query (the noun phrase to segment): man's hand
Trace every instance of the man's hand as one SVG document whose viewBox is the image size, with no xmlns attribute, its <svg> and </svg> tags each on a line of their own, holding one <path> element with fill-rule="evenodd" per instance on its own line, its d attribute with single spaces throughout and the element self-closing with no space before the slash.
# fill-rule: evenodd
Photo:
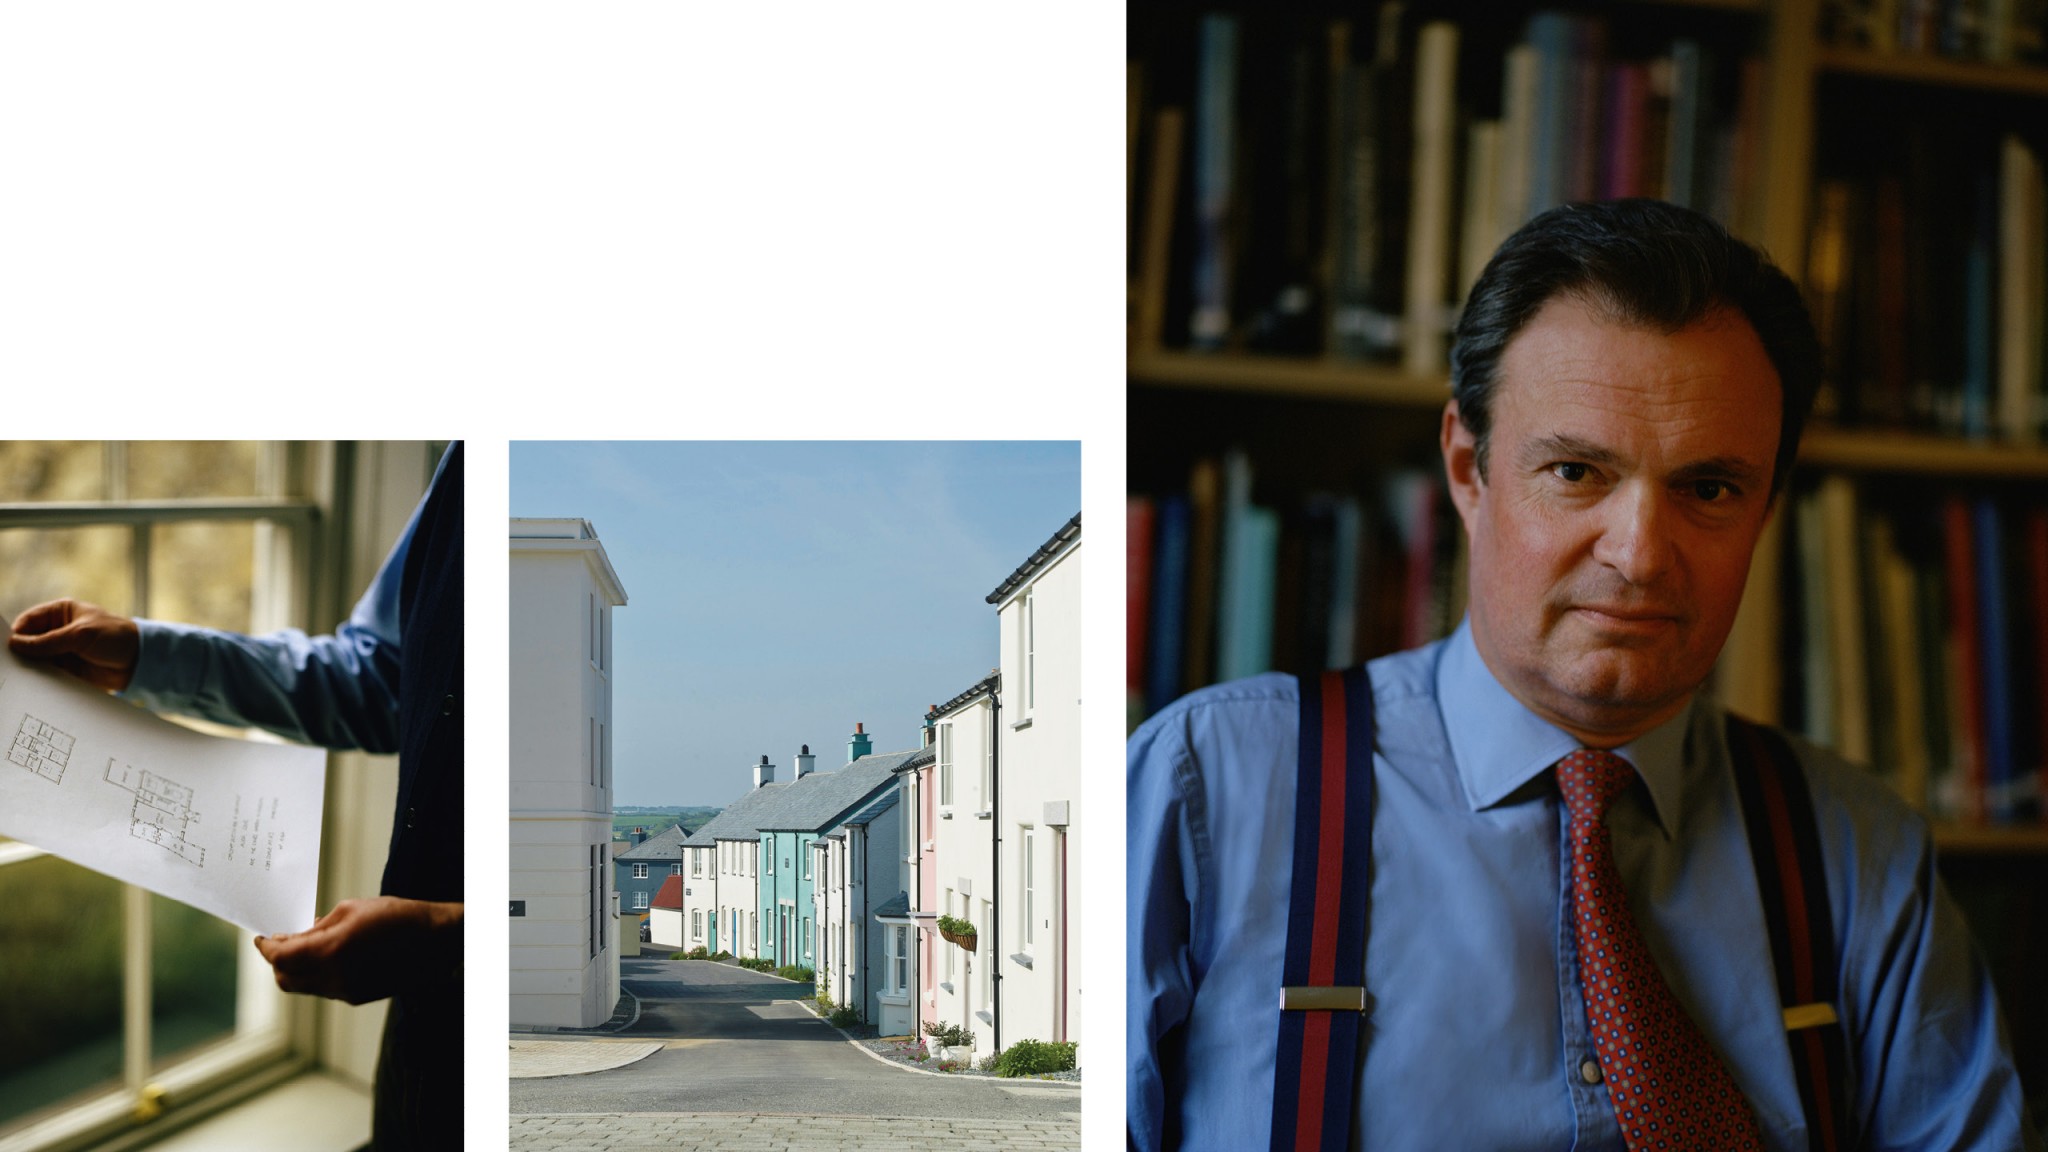
<svg viewBox="0 0 2048 1152">
<path fill-rule="evenodd" d="M 277 984 L 283 991 L 317 995 L 359 1004 L 386 998 L 399 992 L 436 983 L 457 973 L 461 964 L 462 904 L 384 897 L 345 900 L 303 932 L 255 938 L 256 948 L 273 967 Z"/>
<path fill-rule="evenodd" d="M 89 684 L 111 693 L 125 689 L 134 675 L 139 649 L 139 633 L 134 620 L 107 612 L 96 605 L 67 598 L 33 606 L 14 620 L 8 646 L 24 658 L 52 663 Z"/>
</svg>

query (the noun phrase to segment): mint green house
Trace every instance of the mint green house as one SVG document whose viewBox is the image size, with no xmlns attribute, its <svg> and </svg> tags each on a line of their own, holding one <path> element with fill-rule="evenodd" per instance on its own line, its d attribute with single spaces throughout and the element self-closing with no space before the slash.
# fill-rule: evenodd
<svg viewBox="0 0 2048 1152">
<path fill-rule="evenodd" d="M 818 968 L 821 954 L 813 908 L 814 888 L 823 878 L 813 876 L 814 844 L 878 796 L 896 787 L 895 768 L 916 751 L 872 756 L 870 738 L 858 726 L 848 745 L 848 764 L 834 772 L 813 771 L 807 744 L 797 758 L 796 775 L 755 818 L 759 847 L 759 954 L 778 964 Z"/>
</svg>

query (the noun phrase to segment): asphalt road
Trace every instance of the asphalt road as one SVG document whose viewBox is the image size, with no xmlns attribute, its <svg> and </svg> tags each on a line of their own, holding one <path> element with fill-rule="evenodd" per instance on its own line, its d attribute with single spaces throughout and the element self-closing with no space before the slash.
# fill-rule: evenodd
<svg viewBox="0 0 2048 1152">
<path fill-rule="evenodd" d="M 1076 1088 L 1038 1083 L 922 1075 L 871 1059 L 801 1005 L 813 988 L 723 964 L 641 958 L 621 961 L 622 981 L 641 1001 L 641 1019 L 615 1036 L 663 1040 L 664 1049 L 625 1067 L 585 1075 L 511 1081 L 510 1110 L 514 1115 L 643 1112 L 713 1112 L 1027 1120 L 1079 1118 L 1080 1092 Z M 550 1039 L 572 1040 L 569 1034 L 551 1034 Z"/>
</svg>

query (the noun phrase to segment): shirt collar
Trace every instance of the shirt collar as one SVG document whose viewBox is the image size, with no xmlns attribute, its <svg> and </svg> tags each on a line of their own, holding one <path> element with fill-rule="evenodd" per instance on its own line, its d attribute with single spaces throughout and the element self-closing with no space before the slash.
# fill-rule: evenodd
<svg viewBox="0 0 2048 1152">
<path fill-rule="evenodd" d="M 1574 737 L 1535 715 L 1500 684 L 1475 648 L 1468 617 L 1446 642 L 1436 670 L 1438 700 L 1456 768 L 1469 805 L 1475 812 L 1498 804 L 1581 746 Z M 1673 717 L 1636 740 L 1612 750 L 1633 765 L 1647 786 L 1654 814 L 1668 838 L 1679 823 L 1682 790 L 1683 747 L 1692 709 L 1691 701 Z"/>
</svg>

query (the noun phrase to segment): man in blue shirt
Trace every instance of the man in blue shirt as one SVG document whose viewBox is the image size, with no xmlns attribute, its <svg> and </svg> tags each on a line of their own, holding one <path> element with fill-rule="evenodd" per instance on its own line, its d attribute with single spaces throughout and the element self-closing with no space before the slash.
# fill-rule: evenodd
<svg viewBox="0 0 2048 1152">
<path fill-rule="evenodd" d="M 1615 752 L 1634 775 L 1604 816 L 1628 909 L 1661 978 L 1741 1093 L 1760 1147 L 1786 1152 L 1810 1146 L 1720 708 L 1700 693 L 1735 617 L 1753 549 L 1794 454 L 1820 376 L 1817 342 L 1793 284 L 1707 217 L 1659 203 L 1631 201 L 1554 209 L 1504 243 L 1474 289 L 1457 331 L 1440 448 L 1470 548 L 1469 616 L 1448 640 L 1370 663 L 1377 719 L 1362 1053 L 1356 1088 L 1354 1142 L 1365 1149 L 1632 1149 L 1608 1082 L 1624 1074 L 1597 1051 L 1581 981 L 1570 824 L 1553 767 L 1581 748 Z M 1298 701 L 1294 677 L 1268 675 L 1197 691 L 1148 720 L 1128 743 L 1128 1097 L 1130 1140 L 1137 1149 L 1251 1149 L 1269 1146 L 1294 832 Z M 1851 1147 L 1882 1149 L 2036 1148 L 1988 978 L 1935 875 L 1928 824 L 1864 771 L 1803 743 L 1797 747 L 1813 797 L 1840 962 L 1838 1001 L 1851 1072 Z"/>
<path fill-rule="evenodd" d="M 89 683 L 150 708 L 265 729 L 304 743 L 399 755 L 399 787 L 391 842 L 378 897 L 345 899 L 304 931 L 256 939 L 281 989 L 356 1003 L 391 998 L 379 1063 L 373 1147 L 379 1151 L 460 1147 L 462 1128 L 461 1006 L 462 882 L 462 444 L 445 452 L 427 494 L 347 621 L 328 637 L 287 630 L 257 637 L 119 616 L 82 602 L 62 599 L 30 608 L 14 621 L 9 647 L 26 658 L 48 660 Z"/>
</svg>

